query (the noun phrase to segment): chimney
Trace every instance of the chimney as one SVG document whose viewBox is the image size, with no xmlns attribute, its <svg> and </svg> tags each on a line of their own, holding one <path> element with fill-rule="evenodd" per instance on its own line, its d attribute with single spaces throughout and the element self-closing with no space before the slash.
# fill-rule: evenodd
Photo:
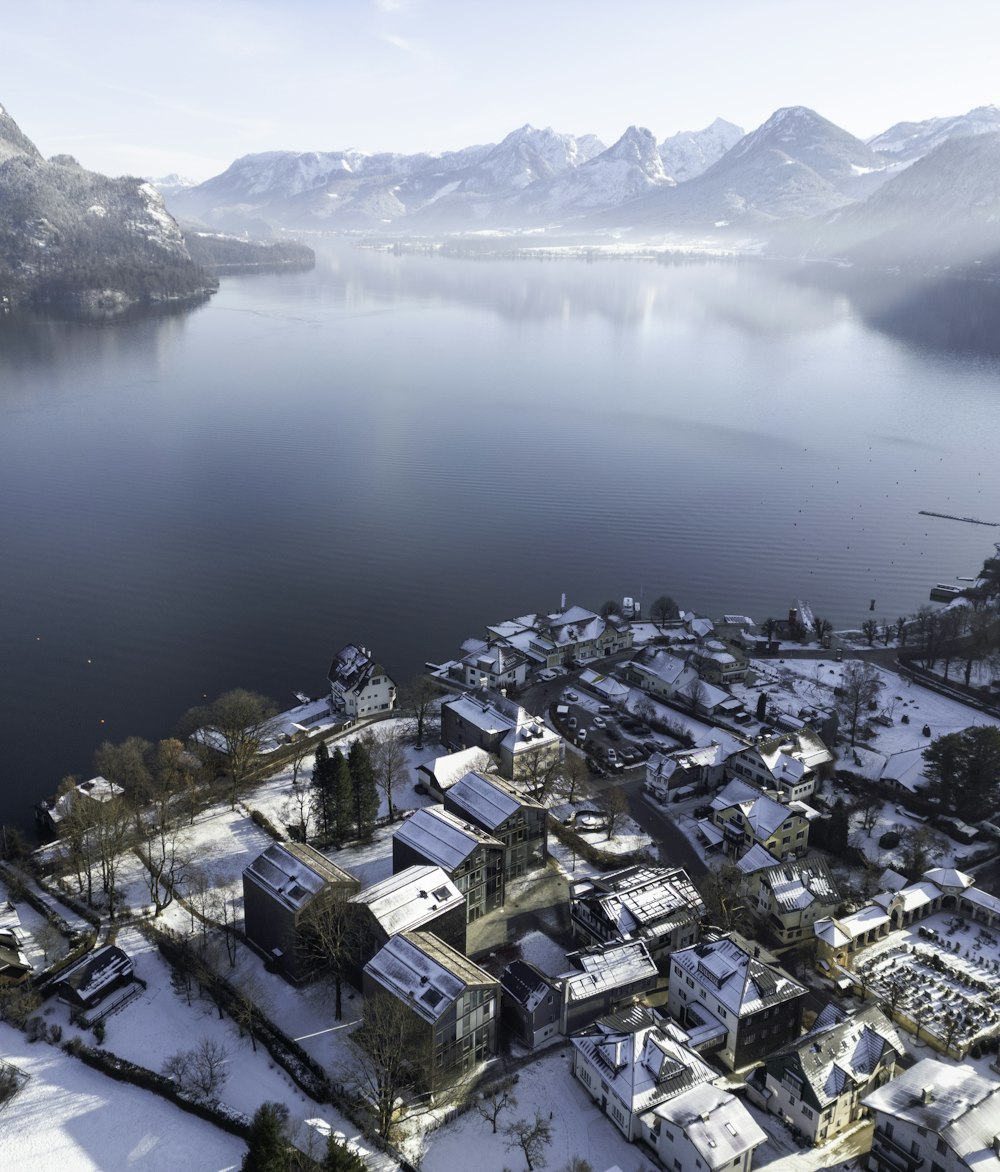
<svg viewBox="0 0 1000 1172">
<path fill-rule="evenodd" d="M 566 610 L 566 595 L 564 591 L 561 595 L 560 611 L 563 612 Z"/>
<path fill-rule="evenodd" d="M 796 608 L 790 608 L 788 614 L 788 619 L 789 625 L 793 626 L 796 624 L 798 616 L 798 612 Z"/>
<path fill-rule="evenodd" d="M 926 1105 L 932 1102 L 934 1098 L 934 1093 L 932 1087 L 928 1086 L 921 1089 L 921 1102 Z"/>
</svg>

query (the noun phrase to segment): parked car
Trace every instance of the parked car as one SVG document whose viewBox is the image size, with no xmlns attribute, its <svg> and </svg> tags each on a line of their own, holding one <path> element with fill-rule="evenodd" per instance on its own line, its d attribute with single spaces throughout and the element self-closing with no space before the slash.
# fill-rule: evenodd
<svg viewBox="0 0 1000 1172">
<path fill-rule="evenodd" d="M 588 734 L 588 730 L 584 728 L 580 728 L 576 735 L 577 744 L 585 744 Z"/>
<path fill-rule="evenodd" d="M 598 715 L 593 718 L 593 723 L 595 727 L 603 729 L 607 728 L 607 722 L 605 718 L 599 715 Z"/>
<path fill-rule="evenodd" d="M 570 702 L 574 702 L 580 699 L 577 692 L 570 690 L 565 690 L 563 693 L 563 699 Z"/>
<path fill-rule="evenodd" d="M 550 681 L 556 677 L 556 673 L 550 669 L 545 669 L 539 672 L 539 679 L 546 681 Z"/>
<path fill-rule="evenodd" d="M 621 734 L 617 727 L 611 724 L 609 724 L 606 731 L 609 739 L 617 742 L 621 740 Z"/>
<path fill-rule="evenodd" d="M 618 759 L 617 751 L 613 747 L 609 747 L 606 751 L 605 755 L 606 759 L 609 763 L 615 763 Z"/>
<path fill-rule="evenodd" d="M 567 728 L 571 730 L 575 730 L 577 728 L 578 722 L 577 718 L 575 716 L 571 716 L 567 721 Z"/>
<path fill-rule="evenodd" d="M 623 748 L 620 753 L 621 759 L 630 764 L 636 762 L 641 758 L 637 750 L 633 748 Z"/>
</svg>

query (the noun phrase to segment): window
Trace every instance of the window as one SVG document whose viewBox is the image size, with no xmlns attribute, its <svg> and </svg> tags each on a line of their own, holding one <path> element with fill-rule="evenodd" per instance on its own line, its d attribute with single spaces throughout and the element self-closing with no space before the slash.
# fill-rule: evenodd
<svg viewBox="0 0 1000 1172">
<path fill-rule="evenodd" d="M 946 1154 L 948 1149 L 946 1143 L 942 1138 L 938 1138 L 936 1149 L 938 1153 L 942 1154 Z"/>
<path fill-rule="evenodd" d="M 814 1112 L 809 1108 L 803 1105 L 802 1110 L 803 1115 L 810 1120 L 814 1118 Z"/>
</svg>

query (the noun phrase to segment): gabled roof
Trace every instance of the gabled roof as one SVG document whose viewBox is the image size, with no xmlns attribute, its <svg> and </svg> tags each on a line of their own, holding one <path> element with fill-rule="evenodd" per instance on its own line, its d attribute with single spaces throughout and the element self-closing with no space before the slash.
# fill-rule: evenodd
<svg viewBox="0 0 1000 1172">
<path fill-rule="evenodd" d="M 453 872 L 481 847 L 490 847 L 503 851 L 503 844 L 478 827 L 459 818 L 447 811 L 434 807 L 424 807 L 416 811 L 398 828 L 393 837 L 416 851 L 429 862 L 439 866 L 449 873 Z"/>
<path fill-rule="evenodd" d="M 714 940 L 707 940 L 672 954 L 671 961 L 699 983 L 712 989 L 714 995 L 725 1008 L 740 1018 L 753 1014 L 764 1008 L 781 1004 L 804 995 L 807 990 L 776 966 L 766 962 L 759 946 L 748 944 L 734 933 Z"/>
<path fill-rule="evenodd" d="M 815 903 L 830 905 L 839 902 L 840 896 L 834 879 L 825 860 L 818 856 L 811 856 L 807 858 L 777 863 L 764 871 L 760 878 L 762 883 L 768 887 L 779 907 L 787 910 L 804 909 Z"/>
<path fill-rule="evenodd" d="M 96 996 L 102 995 L 103 991 L 125 976 L 130 976 L 135 969 L 131 958 L 121 949 L 115 945 L 107 945 L 90 953 L 59 977 L 59 985 L 68 987 L 84 1002 Z"/>
<path fill-rule="evenodd" d="M 814 1105 L 822 1110 L 853 1085 L 864 1086 L 881 1065 L 891 1057 L 893 1061 L 904 1053 L 904 1047 L 894 1026 L 876 1005 L 866 1005 L 853 1015 L 833 1024 L 816 1025 L 812 1030 L 780 1049 L 766 1060 L 767 1070 L 780 1080 L 781 1072 L 791 1067 L 808 1085 Z"/>
<path fill-rule="evenodd" d="M 802 815 L 770 798 L 752 785 L 740 780 L 733 780 L 711 801 L 713 811 L 721 812 L 733 807 L 738 807 L 754 836 L 759 839 L 768 839 L 787 820 Z"/>
<path fill-rule="evenodd" d="M 492 763 L 492 758 L 486 750 L 478 747 L 474 747 L 442 756 L 418 766 L 418 770 L 428 776 L 433 782 L 436 789 L 443 793 L 472 770 L 486 771 Z"/>
<path fill-rule="evenodd" d="M 328 675 L 331 684 L 335 690 L 359 693 L 363 691 L 372 675 L 385 674 L 382 666 L 373 660 L 367 648 L 348 644 L 337 653 L 332 662 Z"/>
<path fill-rule="evenodd" d="M 497 986 L 498 982 L 485 971 L 429 932 L 410 931 L 394 935 L 365 967 L 364 972 L 397 997 L 428 1022 L 435 1022 L 445 1014 L 463 992 L 470 987 Z"/>
<path fill-rule="evenodd" d="M 747 1152 L 767 1141 L 767 1135 L 739 1099 L 721 1087 L 702 1083 L 656 1107 L 654 1113 L 656 1117 L 683 1132 L 709 1169 L 720 1169 L 732 1165 Z"/>
<path fill-rule="evenodd" d="M 745 874 L 749 875 L 776 866 L 779 861 L 772 856 L 760 843 L 755 843 L 736 863 L 737 867 Z"/>
<path fill-rule="evenodd" d="M 1000 1134 L 1000 1082 L 983 1076 L 970 1067 L 948 1065 L 935 1059 L 925 1058 L 861 1100 L 870 1110 L 884 1112 L 890 1117 L 905 1120 L 940 1137 L 956 1156 L 969 1167 L 987 1169 L 996 1165 L 994 1138 Z"/>
<path fill-rule="evenodd" d="M 697 1084 L 711 1081 L 718 1075 L 701 1058 L 683 1044 L 683 1033 L 650 1011 L 637 1006 L 625 1012 L 602 1018 L 572 1037 L 572 1041 L 579 1053 L 614 1089 L 615 1094 L 636 1114 L 648 1110 Z"/>
<path fill-rule="evenodd" d="M 528 807 L 544 810 L 544 806 L 525 795 L 513 785 L 501 778 L 476 771 L 471 771 L 448 790 L 448 804 L 487 829 L 496 829 L 523 808 Z"/>
<path fill-rule="evenodd" d="M 507 964 L 500 978 L 501 987 L 504 993 L 528 1012 L 533 1013 L 538 1006 L 553 990 L 553 985 L 558 983 L 558 979 L 552 980 L 530 963 L 519 959 Z"/>
<path fill-rule="evenodd" d="M 417 929 L 447 912 L 465 906 L 465 898 L 440 867 L 428 865 L 409 867 L 366 889 L 351 898 L 351 902 L 366 906 L 388 936 L 407 930 Z"/>
<path fill-rule="evenodd" d="M 355 891 L 360 884 L 357 879 L 330 861 L 317 850 L 305 844 L 285 842 L 271 844 L 261 855 L 245 868 L 243 875 L 263 888 L 277 901 L 293 911 L 301 910 L 329 885 L 340 885 Z"/>
</svg>

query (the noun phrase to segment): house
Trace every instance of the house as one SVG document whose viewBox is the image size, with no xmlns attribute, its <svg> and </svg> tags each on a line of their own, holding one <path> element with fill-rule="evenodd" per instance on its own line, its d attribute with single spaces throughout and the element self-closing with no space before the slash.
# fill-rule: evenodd
<svg viewBox="0 0 1000 1172">
<path fill-rule="evenodd" d="M 99 775 L 72 787 L 56 798 L 44 800 L 35 807 L 36 820 L 42 829 L 48 833 L 59 834 L 61 825 L 70 812 L 75 810 L 86 811 L 93 810 L 95 818 L 97 810 L 101 805 L 121 797 L 125 792 L 122 786 L 112 782 Z"/>
<path fill-rule="evenodd" d="M 664 802 L 675 796 L 678 791 L 684 790 L 685 794 L 706 791 L 715 787 L 723 780 L 727 758 L 731 750 L 727 744 L 712 740 L 709 744 L 693 748 L 651 754 L 647 761 L 644 788 L 659 801 Z"/>
<path fill-rule="evenodd" d="M 750 908 L 767 923 L 767 929 L 781 945 L 789 945 L 813 938 L 813 925 L 818 920 L 832 915 L 842 900 L 826 861 L 819 855 L 800 859 L 790 859 L 750 872 L 742 883 Z"/>
<path fill-rule="evenodd" d="M 360 988 L 363 967 L 392 936 L 401 932 L 419 930 L 432 932 L 447 944 L 461 952 L 465 952 L 467 912 L 465 897 L 439 866 L 422 865 L 409 867 L 361 891 L 350 899 L 352 922 L 352 957 L 347 966 L 348 975 L 355 987 Z"/>
<path fill-rule="evenodd" d="M 806 852 L 808 845 L 808 819 L 803 804 L 784 805 L 744 781 L 733 779 L 710 803 L 711 818 L 704 821 L 711 830 L 705 833 L 705 825 L 700 821 L 699 827 L 710 841 L 715 840 L 726 853 L 738 858 L 756 843 L 779 859 Z"/>
<path fill-rule="evenodd" d="M 398 872 L 412 865 L 428 864 L 440 867 L 465 897 L 468 923 L 504 905 L 505 845 L 477 826 L 437 807 L 425 807 L 416 811 L 398 828 L 393 837 L 393 871 Z"/>
<path fill-rule="evenodd" d="M 0 984 L 20 984 L 29 977 L 33 968 L 24 951 L 24 938 L 17 909 L 9 901 L 0 905 Z"/>
<path fill-rule="evenodd" d="M 87 1025 L 103 1018 L 139 993 L 140 987 L 135 980 L 133 960 L 117 945 L 106 945 L 89 953 L 82 959 L 60 974 L 56 987 L 59 996 Z"/>
<path fill-rule="evenodd" d="M 755 1150 L 768 1139 L 767 1135 L 740 1100 L 723 1088 L 706 1083 L 700 1083 L 654 1108 L 653 1144 L 663 1166 L 676 1172 L 697 1172 L 702 1169 L 715 1172 L 727 1169 L 733 1172 L 750 1172 Z"/>
<path fill-rule="evenodd" d="M 370 716 L 393 709 L 396 701 L 396 685 L 382 666 L 373 660 L 367 648 L 350 644 L 342 648 L 334 658 L 328 675 L 332 707 L 352 719 Z"/>
<path fill-rule="evenodd" d="M 406 931 L 392 936 L 382 949 L 364 966 L 363 992 L 367 999 L 382 991 L 405 1005 L 412 1014 L 412 1040 L 408 1049 L 414 1063 L 420 1070 L 422 1085 L 432 1093 L 496 1053 L 500 999 L 499 981 L 432 933 L 424 931 Z"/>
<path fill-rule="evenodd" d="M 504 877 L 506 885 L 535 868 L 544 866 L 547 858 L 547 810 L 542 804 L 527 797 L 515 786 L 501 777 L 472 771 L 447 791 L 444 802 L 445 809 L 460 819 L 468 821 L 484 830 L 504 845 Z"/>
<path fill-rule="evenodd" d="M 583 607 L 570 606 L 548 615 L 530 614 L 487 627 L 487 637 L 490 642 L 498 641 L 523 654 L 540 668 L 554 668 L 573 661 L 583 662 L 629 649 L 632 645 L 632 632 L 629 623 L 613 615 L 605 618 Z"/>
<path fill-rule="evenodd" d="M 821 770 L 833 761 L 833 755 L 819 736 L 811 728 L 804 727 L 772 737 L 760 738 L 757 742 L 738 751 L 729 758 L 727 766 L 731 772 L 764 790 L 776 791 L 780 800 L 786 803 L 807 798 L 815 792 L 819 783 Z"/>
<path fill-rule="evenodd" d="M 429 793 L 439 801 L 443 800 L 444 793 L 454 784 L 472 770 L 487 772 L 495 768 L 496 762 L 488 751 L 475 747 L 440 756 L 417 767 L 417 772 L 423 776 Z"/>
<path fill-rule="evenodd" d="M 507 965 L 500 976 L 501 1002 L 501 1020 L 508 1036 L 528 1049 L 533 1049 L 561 1034 L 562 986 L 560 979 L 549 977 L 531 963 L 518 959 Z"/>
<path fill-rule="evenodd" d="M 684 689 L 698 682 L 698 673 L 685 660 L 663 649 L 651 646 L 641 649 L 636 656 L 623 667 L 622 673 L 625 680 L 656 698 L 669 701 L 678 696 L 685 697 Z"/>
<path fill-rule="evenodd" d="M 288 979 L 297 982 L 308 978 L 311 965 L 303 935 L 309 917 L 339 899 L 344 900 L 357 893 L 360 887 L 359 880 L 334 864 L 317 850 L 305 844 L 290 842 L 272 844 L 243 871 L 244 927 L 248 939 L 267 959 L 274 968 Z"/>
<path fill-rule="evenodd" d="M 571 954 L 566 958 L 577 967 L 559 976 L 548 976 L 534 966 L 519 960 L 508 965 L 501 977 L 503 1015 L 511 1034 L 530 1049 L 556 1035 L 572 1035 L 604 1016 L 622 1011 L 637 1003 L 656 989 L 660 981 L 659 971 L 644 944 L 637 942 L 612 944 Z"/>
<path fill-rule="evenodd" d="M 896 1062 L 905 1051 L 896 1029 L 877 1006 L 870 1003 L 851 1015 L 831 1005 L 821 1012 L 811 1030 L 772 1054 L 746 1078 L 749 1099 L 778 1117 L 816 1146 L 822 1146 L 866 1116 L 861 1098 L 894 1077 Z"/>
<path fill-rule="evenodd" d="M 534 784 L 558 765 L 562 757 L 562 740 L 539 718 L 531 715 L 516 702 L 496 693 L 482 691 L 474 694 L 470 693 L 445 701 L 441 706 L 441 742 L 452 752 L 463 749 L 479 748 L 497 757 L 501 774 L 511 780 Z"/>
<path fill-rule="evenodd" d="M 714 1081 L 718 1073 L 685 1045 L 683 1032 L 651 1010 L 636 1006 L 623 1012 L 605 1017 L 573 1036 L 573 1073 L 629 1142 L 649 1137 L 653 1124 L 652 1112 L 660 1104 L 696 1085 Z"/>
<path fill-rule="evenodd" d="M 867 1166 L 870 1172 L 914 1172 L 919 1168 L 932 1172 L 986 1171 L 998 1163 L 1000 1140 L 1000 1083 L 965 1065 L 954 1066 L 927 1057 L 865 1096 L 862 1102 L 874 1118 L 874 1131 Z"/>
<path fill-rule="evenodd" d="M 524 684 L 529 660 L 524 653 L 499 641 L 489 642 L 471 638 L 463 644 L 463 656 L 458 662 L 458 677 L 466 687 L 474 689 L 484 687 L 498 691 L 502 688 L 518 687 Z"/>
<path fill-rule="evenodd" d="M 729 1069 L 737 1070 L 759 1060 L 799 1035 L 807 990 L 779 968 L 770 954 L 734 934 L 719 935 L 673 953 L 670 959 L 668 1005 L 671 1016 L 690 1034 L 692 1047 L 702 1052 L 714 1052 Z"/>
<path fill-rule="evenodd" d="M 709 683 L 726 688 L 746 682 L 750 664 L 740 648 L 717 639 L 708 639 L 689 654 L 688 662 L 697 672 L 701 679 Z"/>
<path fill-rule="evenodd" d="M 616 871 L 573 882 L 570 888 L 570 917 L 574 936 L 588 945 L 639 941 L 645 945 L 652 959 L 662 968 L 673 951 L 696 942 L 700 937 L 700 924 L 708 909 L 683 868 L 666 868 L 637 864 Z"/>
<path fill-rule="evenodd" d="M 561 994 L 560 1031 L 567 1035 L 574 1034 L 601 1017 L 618 1012 L 639 1001 L 656 989 L 660 979 L 660 973 L 645 944 L 640 941 L 615 943 L 569 955 L 567 959 L 575 963 L 579 971 L 566 973 L 557 979 Z"/>
</svg>

